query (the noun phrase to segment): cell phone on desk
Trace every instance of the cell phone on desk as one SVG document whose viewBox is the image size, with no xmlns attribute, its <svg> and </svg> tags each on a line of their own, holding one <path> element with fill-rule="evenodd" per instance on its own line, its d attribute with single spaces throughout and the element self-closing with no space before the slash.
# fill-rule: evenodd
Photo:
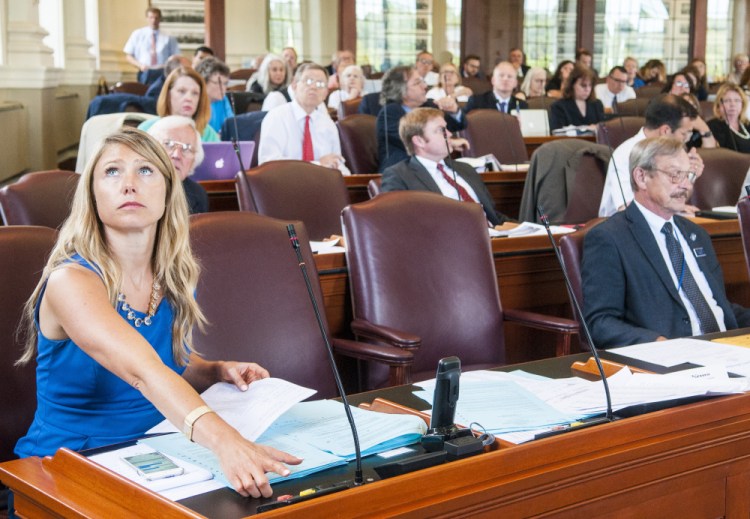
<svg viewBox="0 0 750 519">
<path fill-rule="evenodd" d="M 183 467 L 178 466 L 169 458 L 165 455 L 157 451 L 125 457 L 121 459 L 126 463 L 135 469 L 139 475 L 149 480 L 156 480 L 180 475 L 184 473 Z"/>
</svg>

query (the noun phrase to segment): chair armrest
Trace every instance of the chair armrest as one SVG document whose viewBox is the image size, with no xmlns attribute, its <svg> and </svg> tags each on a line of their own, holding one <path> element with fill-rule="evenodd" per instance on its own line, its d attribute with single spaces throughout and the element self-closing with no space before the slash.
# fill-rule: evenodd
<svg viewBox="0 0 750 519">
<path fill-rule="evenodd" d="M 354 319 L 351 324 L 351 328 L 356 337 L 362 337 L 387 343 L 393 346 L 410 350 L 418 349 L 421 345 L 421 337 L 405 332 L 391 328 L 374 324 L 362 319 Z"/>
<path fill-rule="evenodd" d="M 578 322 L 570 319 L 546 315 L 523 310 L 511 309 L 503 309 L 504 320 L 521 324 L 529 327 L 567 334 L 573 334 L 578 333 L 579 329 Z"/>
<path fill-rule="evenodd" d="M 379 345 L 343 339 L 333 338 L 332 343 L 334 351 L 338 354 L 364 360 L 380 362 L 392 365 L 399 365 L 410 366 L 413 362 L 414 356 L 412 352 L 408 350 L 388 345 Z"/>
</svg>

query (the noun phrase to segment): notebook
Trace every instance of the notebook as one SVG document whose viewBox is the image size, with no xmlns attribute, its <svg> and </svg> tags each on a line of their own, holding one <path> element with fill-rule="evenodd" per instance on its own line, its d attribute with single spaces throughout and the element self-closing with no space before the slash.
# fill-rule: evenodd
<svg viewBox="0 0 750 519">
<path fill-rule="evenodd" d="M 233 179 L 241 169 L 234 147 L 232 142 L 217 142 L 203 143 L 204 157 L 203 161 L 195 170 L 191 178 L 196 181 L 203 180 L 222 180 Z M 254 141 L 239 141 L 240 152 L 242 159 L 242 163 L 246 169 L 249 169 L 255 145 Z"/>
<path fill-rule="evenodd" d="M 519 111 L 518 114 L 521 126 L 521 132 L 524 137 L 550 136 L 548 114 L 547 110 L 541 109 L 525 109 Z"/>
</svg>

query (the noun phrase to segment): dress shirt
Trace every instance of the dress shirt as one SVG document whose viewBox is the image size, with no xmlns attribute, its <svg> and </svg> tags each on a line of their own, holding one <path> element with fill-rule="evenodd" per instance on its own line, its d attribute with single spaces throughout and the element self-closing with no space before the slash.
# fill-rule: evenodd
<svg viewBox="0 0 750 519">
<path fill-rule="evenodd" d="M 308 115 L 296 101 L 292 101 L 269 111 L 262 123 L 258 160 L 260 165 L 268 161 L 288 159 L 295 160 L 302 160 L 302 150 L 306 116 Z M 327 113 L 317 109 L 310 114 L 310 128 L 316 162 L 323 156 L 333 153 L 341 156 L 341 149 L 339 135 L 336 125 Z M 345 176 L 351 173 L 343 164 L 339 169 Z"/>
<path fill-rule="evenodd" d="M 642 127 L 637 134 L 624 142 L 612 153 L 612 157 L 609 163 L 600 205 L 599 212 L 599 217 L 608 217 L 616 213 L 619 207 L 633 200 L 633 193 L 630 181 L 630 175 L 629 156 L 636 143 L 647 138 Z"/>
<path fill-rule="evenodd" d="M 154 30 L 149 27 L 144 27 L 134 31 L 127 41 L 123 50 L 127 54 L 134 56 L 137 62 L 151 66 L 151 53 L 152 37 Z M 169 57 L 180 53 L 178 43 L 175 37 L 167 35 L 162 31 L 158 29 L 156 41 L 157 65 L 162 67 Z"/>
<path fill-rule="evenodd" d="M 453 176 L 457 184 L 464 188 L 474 201 L 479 203 L 479 200 L 475 192 L 463 178 L 455 173 L 443 160 L 438 163 L 426 158 L 414 155 L 415 157 L 427 171 L 440 189 L 443 195 L 455 200 L 461 201 L 458 191 L 446 180 L 438 169 L 438 164 L 442 164 L 447 174 Z"/>
<path fill-rule="evenodd" d="M 674 270 L 667 246 L 665 236 L 662 232 L 662 228 L 667 221 L 672 223 L 673 232 L 682 250 L 686 265 L 692 274 L 699 289 L 715 317 L 721 331 L 726 331 L 723 311 L 716 301 L 706 279 L 695 258 L 693 249 L 691 249 L 688 240 L 682 234 L 672 218 L 666 220 L 647 209 L 635 200 L 634 202 L 643 215 L 655 239 L 668 270 L 675 284 L 675 288 L 679 288 L 679 279 Z M 680 288 L 678 292 L 691 321 L 692 335 L 698 335 L 702 333 L 697 313 L 687 297 L 684 290 Z M 642 296 L 648 297 L 647 293 Z"/>
<path fill-rule="evenodd" d="M 625 86 L 623 90 L 616 95 L 611 92 L 606 83 L 596 84 L 594 88 L 596 98 L 601 101 L 605 108 L 611 109 L 613 101 L 616 96 L 618 104 L 637 97 L 633 88 L 629 86 Z"/>
</svg>

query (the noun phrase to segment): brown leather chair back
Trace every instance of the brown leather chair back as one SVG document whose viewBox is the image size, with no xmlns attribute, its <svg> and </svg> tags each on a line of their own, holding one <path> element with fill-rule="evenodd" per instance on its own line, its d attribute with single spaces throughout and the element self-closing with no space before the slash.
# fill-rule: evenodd
<svg viewBox="0 0 750 519">
<path fill-rule="evenodd" d="M 338 119 L 341 120 L 352 115 L 358 114 L 358 110 L 362 100 L 362 96 L 356 98 L 344 101 L 341 102 L 338 114 Z"/>
<path fill-rule="evenodd" d="M 349 204 L 349 195 L 341 173 L 337 170 L 302 161 L 281 160 L 268 162 L 246 172 L 237 173 L 236 182 L 240 211 L 253 211 L 264 215 L 286 220 L 300 220 L 304 222 L 312 240 L 320 240 L 333 234 L 341 235 L 341 225 L 340 214 L 342 209 Z"/>
<path fill-rule="evenodd" d="M 564 267 L 567 274 L 570 279 L 572 290 L 579 304 L 583 309 L 582 272 L 581 268 L 583 255 L 583 246 L 586 233 L 595 226 L 605 220 L 604 218 L 597 218 L 588 222 L 584 228 L 576 232 L 564 235 L 560 238 L 559 245 Z M 571 312 L 578 323 L 581 331 L 579 334 L 580 345 L 581 351 L 588 351 L 590 348 L 583 332 L 582 321 L 582 317 L 576 310 L 572 299 L 568 293 L 571 306 Z"/>
<path fill-rule="evenodd" d="M 660 94 L 665 87 L 665 83 L 661 82 L 656 82 L 643 86 L 639 88 L 635 89 L 636 95 L 638 97 L 651 98 L 656 96 Z"/>
<path fill-rule="evenodd" d="M 739 202 L 737 206 L 743 247 L 748 273 L 750 273 L 750 198 L 744 197 Z"/>
<path fill-rule="evenodd" d="M 0 397 L 0 462 L 15 458 L 13 450 L 18 439 L 26 433 L 32 421 L 36 407 L 36 388 L 35 361 L 19 368 L 13 365 L 21 355 L 25 344 L 26 334 L 16 335 L 22 317 L 23 305 L 31 295 L 39 280 L 49 254 L 55 242 L 57 231 L 48 227 L 18 226 L 0 227 L 0 285 L 2 289 L 0 300 L 0 368 L 3 372 Z"/>
<path fill-rule="evenodd" d="M 493 88 L 489 79 L 481 78 L 471 77 L 469 78 L 461 78 L 462 84 L 472 90 L 473 95 L 479 95 L 487 92 Z"/>
<path fill-rule="evenodd" d="M 514 116 L 491 109 L 480 109 L 472 111 L 465 115 L 467 124 L 464 134 L 470 145 L 470 149 L 464 152 L 464 156 L 477 157 L 492 153 L 502 164 L 514 164 L 528 162 L 528 153 L 522 136 L 518 119 Z"/>
<path fill-rule="evenodd" d="M 485 215 L 478 204 L 460 203 L 434 193 L 411 191 L 385 192 L 371 200 L 349 206 L 342 213 L 354 317 L 421 337 L 421 347 L 414 353 L 413 380 L 433 377 L 440 357 L 458 355 L 464 368 L 496 366 L 505 362 L 503 316 Z M 374 366 L 369 369 L 369 387 L 376 386 L 385 381 L 385 374 Z"/>
<path fill-rule="evenodd" d="M 565 214 L 563 221 L 568 224 L 581 224 L 597 217 L 607 171 L 607 164 L 594 155 L 587 153 L 581 156 L 573 184 L 573 189 L 569 196 Z"/>
<path fill-rule="evenodd" d="M 146 94 L 149 85 L 137 82 L 127 82 L 119 81 L 112 87 L 111 92 L 114 93 L 127 93 L 142 96 Z"/>
<path fill-rule="evenodd" d="M 618 104 L 618 108 L 617 113 L 622 116 L 637 116 L 644 117 L 646 107 L 650 101 L 652 97 L 640 97 L 640 96 Z"/>
<path fill-rule="evenodd" d="M 714 103 L 713 101 L 709 101 L 699 101 L 700 111 L 700 116 L 706 121 L 715 118 L 713 111 Z"/>
<path fill-rule="evenodd" d="M 80 175 L 74 172 L 59 170 L 52 170 L 29 173 L 24 175 L 15 183 L 6 186 L 0 190 L 0 214 L 5 225 L 32 225 L 59 228 L 69 214 L 74 193 Z"/>
<path fill-rule="evenodd" d="M 742 194 L 743 182 L 750 166 L 750 155 L 722 148 L 707 149 L 699 148 L 698 152 L 704 163 L 703 175 L 696 180 L 690 203 L 696 206 L 700 209 L 709 210 L 714 207 L 720 206 L 735 205 Z"/>
<path fill-rule="evenodd" d="M 257 362 L 273 375 L 319 391 L 315 398 L 329 398 L 337 395 L 326 351 L 298 262 L 287 233 L 287 224 L 294 223 L 309 277 L 327 330 L 328 326 L 323 312 L 324 304 L 318 276 L 304 223 L 278 220 L 252 213 L 231 211 L 199 214 L 190 218 L 191 246 L 201 265 L 201 274 L 196 297 L 209 322 L 205 333 L 195 330 L 195 348 L 209 360 L 239 360 Z"/>
<path fill-rule="evenodd" d="M 364 114 L 353 114 L 337 122 L 341 143 L 342 154 L 352 174 L 366 174 L 378 172 L 378 147 L 376 129 L 376 116 Z"/>
<path fill-rule="evenodd" d="M 641 116 L 619 116 L 600 123 L 596 138 L 598 144 L 602 144 L 607 146 L 614 150 L 623 142 L 637 134 L 640 129 L 645 125 L 645 118 Z"/>
<path fill-rule="evenodd" d="M 378 179 L 373 179 L 368 182 L 367 189 L 370 200 L 381 193 L 381 178 L 376 178 Z"/>
<path fill-rule="evenodd" d="M 233 80 L 243 80 L 247 81 L 257 70 L 253 68 L 241 68 L 230 71 L 229 78 Z"/>
<path fill-rule="evenodd" d="M 529 109 L 543 109 L 549 111 L 550 105 L 556 100 L 545 96 L 536 97 L 532 98 L 526 100 Z"/>
</svg>

